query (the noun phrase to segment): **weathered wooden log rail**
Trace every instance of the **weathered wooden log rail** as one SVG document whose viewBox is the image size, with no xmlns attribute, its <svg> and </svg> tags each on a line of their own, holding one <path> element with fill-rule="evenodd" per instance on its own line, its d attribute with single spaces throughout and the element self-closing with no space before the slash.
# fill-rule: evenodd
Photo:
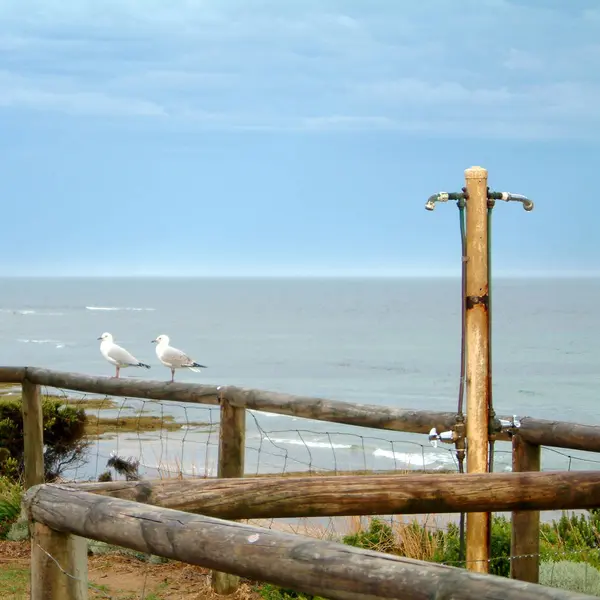
<svg viewBox="0 0 600 600">
<path fill-rule="evenodd" d="M 132 482 L 81 483 L 67 485 L 72 489 L 225 519 L 285 518 L 438 513 L 528 511 L 596 508 L 600 502 L 600 471 L 493 473 L 413 475 L 409 474 L 306 477 L 285 477 L 225 479 L 147 480 Z"/>
<path fill-rule="evenodd" d="M 513 430 L 513 474 L 434 475 L 436 481 L 426 475 L 397 479 L 395 475 L 376 479 L 360 475 L 364 483 L 343 476 L 293 479 L 244 478 L 245 410 L 254 410 L 355 426 L 425 434 L 434 426 L 438 431 L 452 430 L 457 416 L 451 412 L 419 411 L 343 402 L 311 397 L 232 387 L 98 377 L 29 367 L 0 367 L 0 383 L 22 384 L 25 445 L 25 488 L 43 483 L 43 447 L 40 402 L 40 386 L 96 394 L 193 403 L 220 406 L 218 481 L 180 482 L 181 487 L 159 482 L 146 482 L 138 484 L 87 484 L 97 492 L 189 510 L 220 517 L 244 519 L 254 510 L 254 518 L 443 512 L 484 512 L 508 510 L 512 512 L 511 578 L 537 583 L 539 566 L 539 510 L 593 508 L 600 493 L 597 476 L 589 472 L 559 473 L 540 473 L 541 445 L 600 453 L 600 427 L 521 417 L 521 428 Z M 237 577 L 217 570 L 213 575 L 213 587 L 219 594 L 236 590 Z M 69 543 L 58 543 L 57 549 L 69 562 L 76 547 L 70 536 Z M 37 524 L 36 535 L 51 544 L 58 539 L 47 527 Z M 40 554 L 39 561 L 46 560 L 45 572 L 53 566 Z M 505 435 L 494 435 L 498 441 L 510 439 Z M 143 492 L 151 495 L 149 499 L 142 499 Z M 305 506 L 297 499 L 300 492 Z M 307 505 L 313 511 L 306 515 Z"/>
<path fill-rule="evenodd" d="M 590 596 L 494 576 L 476 574 L 460 569 L 350 547 L 344 545 L 168 509 L 149 506 L 126 500 L 105 497 L 59 485 L 42 485 L 31 488 L 25 497 L 24 504 L 30 518 L 44 533 L 33 540 L 39 556 L 58 554 L 61 548 L 80 546 L 84 537 L 257 580 L 264 581 L 335 600 L 369 600 L 399 598 L 406 600 L 479 600 L 483 598 L 502 600 L 592 600 Z M 84 600 L 87 596 L 87 555 L 81 551 L 61 568 L 51 562 L 46 565 L 45 587 L 33 586 L 42 593 L 32 593 L 33 600 Z"/>
<path fill-rule="evenodd" d="M 456 417 L 454 412 L 424 411 L 355 403 L 229 386 L 214 386 L 188 383 L 130 380 L 94 376 L 30 367 L 0 367 L 0 383 L 12 383 L 19 384 L 26 380 L 33 384 L 88 393 L 214 405 L 219 405 L 219 398 L 226 399 L 232 407 L 268 412 L 283 415 L 363 427 L 412 433 L 427 434 L 433 426 L 439 431 L 451 429 L 455 425 Z M 518 435 L 530 444 L 600 453 L 600 426 L 522 417 Z M 508 441 L 510 437 L 499 433 L 494 439 Z"/>
</svg>

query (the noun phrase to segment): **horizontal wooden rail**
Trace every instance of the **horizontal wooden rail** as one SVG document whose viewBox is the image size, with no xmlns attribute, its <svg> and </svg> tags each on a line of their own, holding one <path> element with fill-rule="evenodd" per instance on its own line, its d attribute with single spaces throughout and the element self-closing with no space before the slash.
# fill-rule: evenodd
<svg viewBox="0 0 600 600">
<path fill-rule="evenodd" d="M 448 429 L 455 421 L 455 414 L 450 412 L 420 411 L 361 404 L 258 390 L 249 390 L 228 386 L 214 386 L 186 383 L 118 379 L 111 377 L 101 377 L 29 367 L 26 367 L 24 376 L 34 384 L 89 393 L 216 405 L 220 394 L 233 407 L 269 412 L 284 415 L 359 426 L 416 433 L 428 433 L 433 426 L 442 431 Z M 0 375 L 4 368 L 0 367 Z"/>
<path fill-rule="evenodd" d="M 439 430 L 451 428 L 456 422 L 456 413 L 384 407 L 379 405 L 369 405 L 251 389 L 244 389 L 230 386 L 223 389 L 223 395 L 232 406 L 303 418 L 371 428 L 392 430 L 410 433 L 428 433 L 433 426 Z"/>
<path fill-rule="evenodd" d="M 0 383 L 11 383 L 18 384 L 22 382 L 25 376 L 26 368 L 24 367 L 0 367 Z"/>
<path fill-rule="evenodd" d="M 528 417 L 523 417 L 521 421 L 521 426 L 517 433 L 523 440 L 532 445 L 547 446 L 593 452 L 600 452 L 600 426 L 578 424 L 570 422 L 546 420 Z"/>
<path fill-rule="evenodd" d="M 27 367 L 25 377 L 29 381 L 36 384 L 56 388 L 103 395 L 123 396 L 148 399 L 175 401 L 213 405 L 218 405 L 219 386 L 162 381 L 149 381 L 137 379 L 118 379 L 114 377 L 96 376 L 37 368 Z"/>
<path fill-rule="evenodd" d="M 339 544 L 168 509 L 148 506 L 125 500 L 104 497 L 58 485 L 41 485 L 30 489 L 23 501 L 31 519 L 44 524 L 55 531 L 93 539 L 147 553 L 226 572 L 258 581 L 264 581 L 335 600 L 369 600 L 395 598 L 418 600 L 426 598 L 476 600 L 483 598 L 501 598 L 505 600 L 592 600 L 589 596 L 493 576 L 472 574 L 465 570 L 359 549 Z"/>
<path fill-rule="evenodd" d="M 572 472 L 547 472 L 471 474 L 319 476 L 227 479 L 150 480 L 135 482 L 120 482 L 69 484 L 73 489 L 226 519 L 291 518 L 317 516 L 337 516 L 511 511 L 520 510 L 553 510 L 595 508 L 600 504 L 600 471 L 576 471 Z"/>
<path fill-rule="evenodd" d="M 119 379 L 86 375 L 31 367 L 0 367 L 0 383 L 21 383 L 26 377 L 31 383 L 64 389 L 99 394 L 217 405 L 219 393 L 234 407 L 263 411 L 278 414 L 358 426 L 424 434 L 434 427 L 439 431 L 450 430 L 455 423 L 455 412 L 423 411 L 361 404 L 259 390 L 238 388 L 231 386 L 217 386 L 186 383 Z M 519 434 L 524 441 L 530 444 L 594 452 L 600 452 L 600 426 L 522 417 Z M 497 441 L 509 440 L 508 436 L 504 433 L 496 436 Z"/>
</svg>

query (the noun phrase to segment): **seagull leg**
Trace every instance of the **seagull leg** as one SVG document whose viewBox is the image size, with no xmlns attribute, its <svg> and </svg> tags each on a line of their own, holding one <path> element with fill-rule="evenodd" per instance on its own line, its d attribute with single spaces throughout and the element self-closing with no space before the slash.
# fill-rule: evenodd
<svg viewBox="0 0 600 600">
<path fill-rule="evenodd" d="M 117 364 L 116 367 L 116 378 L 119 378 L 120 368 Z"/>
<path fill-rule="evenodd" d="M 174 382 L 174 378 L 175 370 L 174 368 L 171 368 L 171 373 L 172 375 L 171 382 Z"/>
</svg>

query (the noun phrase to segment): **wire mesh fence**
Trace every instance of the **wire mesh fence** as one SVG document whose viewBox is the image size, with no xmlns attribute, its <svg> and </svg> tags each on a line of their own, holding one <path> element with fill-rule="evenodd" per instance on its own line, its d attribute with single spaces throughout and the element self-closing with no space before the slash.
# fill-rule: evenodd
<svg viewBox="0 0 600 600">
<path fill-rule="evenodd" d="M 59 398 L 71 405 L 83 409 L 87 417 L 85 428 L 87 448 L 72 464 L 67 461 L 60 475 L 67 480 L 95 480 L 109 472 L 112 479 L 126 476 L 107 466 L 115 455 L 136 464 L 140 476 L 149 478 L 164 477 L 212 477 L 217 476 L 220 408 L 214 406 L 123 397 L 103 397 L 63 390 L 46 389 L 43 394 L 48 398 Z M 330 474 L 354 472 L 459 471 L 453 445 L 443 444 L 433 447 L 426 436 L 303 419 L 247 410 L 246 415 L 245 469 L 246 475 L 292 474 Z M 600 461 L 596 454 L 542 447 L 542 470 L 593 470 L 600 468 Z M 497 472 L 512 470 L 512 450 L 509 442 L 495 442 L 493 470 Z"/>
<path fill-rule="evenodd" d="M 109 473 L 110 479 L 188 477 L 211 477 L 217 475 L 220 407 L 175 402 L 99 396 L 62 390 L 43 389 L 44 398 L 57 398 L 86 412 L 86 447 L 76 461 L 65 460 L 61 478 L 68 481 L 98 481 Z M 251 411 L 246 412 L 245 471 L 247 475 L 328 474 L 355 472 L 458 471 L 454 448 L 443 443 L 433 448 L 426 436 L 328 423 Z M 465 567 L 458 530 L 458 515 L 423 515 L 383 515 L 376 517 L 348 517 L 252 520 L 250 524 L 316 538 L 331 540 L 453 566 Z M 489 561 L 490 572 L 508 576 L 513 560 L 535 560 L 539 562 L 540 583 L 600 595 L 600 532 L 600 522 L 593 511 L 577 511 L 577 515 L 543 512 L 539 554 L 511 555 L 510 514 L 494 514 L 492 531 L 492 555 Z M 542 470 L 566 470 L 597 469 L 600 461 L 594 454 L 543 447 Z M 494 455 L 494 471 L 511 471 L 512 453 L 509 443 L 497 442 Z M 147 570 L 154 564 L 149 557 L 129 555 L 127 560 L 142 560 L 145 569 L 144 590 L 150 589 L 155 571 Z M 182 569 L 205 579 L 206 572 L 170 561 L 169 574 L 177 580 Z M 136 467 L 131 473 L 115 464 L 115 456 Z"/>
<path fill-rule="evenodd" d="M 137 465 L 141 477 L 211 477 L 217 475 L 220 411 L 218 407 L 168 401 L 158 401 L 124 397 L 101 397 L 64 391 L 45 390 L 46 398 L 59 397 L 70 405 L 84 410 L 87 418 L 85 428 L 87 446 L 77 462 L 60 472 L 63 479 L 72 481 L 95 480 L 109 472 L 114 479 L 127 477 L 108 465 L 115 455 Z M 458 471 L 456 456 L 451 446 L 433 447 L 425 436 L 308 420 L 247 410 L 246 414 L 245 473 L 249 475 L 328 474 L 355 472 L 408 471 Z"/>
</svg>

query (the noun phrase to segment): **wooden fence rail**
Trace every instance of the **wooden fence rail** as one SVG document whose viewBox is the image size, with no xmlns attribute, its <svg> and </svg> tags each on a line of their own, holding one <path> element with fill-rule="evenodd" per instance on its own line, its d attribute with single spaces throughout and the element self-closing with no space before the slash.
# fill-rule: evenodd
<svg viewBox="0 0 600 600">
<path fill-rule="evenodd" d="M 509 600 L 592 600 L 590 596 L 489 575 L 474 574 L 465 570 L 368 551 L 333 543 L 164 508 L 153 507 L 126 500 L 105 497 L 57 485 L 42 485 L 31 488 L 24 499 L 25 508 L 32 521 L 43 524 L 55 534 L 48 549 L 48 538 L 34 537 L 32 544 L 40 548 L 38 558 L 54 553 L 71 556 L 80 539 L 87 538 L 234 574 L 254 580 L 267 582 L 334 600 L 368 600 L 398 598 L 417 600 L 432 598 L 439 600 L 479 600 L 483 598 Z M 60 569 L 52 560 L 40 561 L 31 567 L 36 576 L 32 581 L 32 599 L 37 600 L 85 600 L 87 591 L 81 582 L 87 583 L 86 564 L 72 560 L 64 564 L 75 572 Z"/>
<path fill-rule="evenodd" d="M 284 477 L 225 479 L 150 480 L 146 481 L 68 484 L 73 489 L 226 519 L 293 518 L 374 515 L 557 510 L 593 508 L 598 506 L 600 495 L 600 471 L 576 471 L 572 472 L 552 472 L 448 474 L 417 474 Z"/>
<path fill-rule="evenodd" d="M 232 407 L 270 412 L 283 415 L 371 428 L 426 434 L 433 426 L 439 431 L 452 429 L 457 416 L 453 412 L 423 411 L 362 404 L 228 386 L 216 386 L 187 383 L 116 379 L 111 377 L 101 377 L 30 367 L 0 367 L 0 382 L 19 384 L 25 379 L 32 383 L 62 389 L 98 394 L 215 405 L 219 405 L 219 397 L 226 398 Z M 537 445 L 593 452 L 600 452 L 600 427 L 560 421 L 523 417 L 518 432 L 524 442 Z M 495 433 L 493 438 L 500 441 L 510 441 L 507 433 Z"/>
<path fill-rule="evenodd" d="M 130 381 L 106 377 L 97 377 L 33 368 L 0 367 L 0 382 L 21 383 L 23 390 L 23 409 L 25 444 L 25 487 L 43 483 L 43 444 L 39 386 L 45 386 L 99 394 L 220 405 L 219 478 L 243 478 L 245 411 L 250 409 L 359 426 L 426 434 L 433 425 L 440 431 L 450 429 L 454 423 L 454 413 L 389 408 L 224 386 L 134 380 Z M 513 510 L 513 538 L 511 551 L 514 556 L 531 555 L 514 561 L 511 567 L 511 577 L 537 583 L 539 562 L 535 549 L 539 547 L 539 511 L 557 508 L 591 508 L 589 490 L 597 490 L 595 479 L 577 479 L 587 473 L 566 475 L 573 492 L 568 492 L 554 480 L 556 485 L 549 484 L 545 474 L 539 479 L 522 479 L 521 492 L 531 491 L 531 503 L 517 494 L 512 500 L 503 495 L 501 479 L 497 480 L 501 488 L 493 488 L 493 483 L 478 484 L 495 503 L 487 502 L 485 511 Z M 444 484 L 448 498 L 432 498 L 425 487 L 426 482 L 421 474 L 417 484 L 401 493 L 391 481 L 385 488 L 378 481 L 379 491 L 387 489 L 394 498 L 393 509 L 384 510 L 387 500 L 381 496 L 369 496 L 374 512 L 369 513 L 368 505 L 351 495 L 345 505 L 339 499 L 344 496 L 335 483 L 329 499 L 329 509 L 318 508 L 318 494 L 313 484 L 307 483 L 301 492 L 312 493 L 313 516 L 326 513 L 331 516 L 346 514 L 376 514 L 476 511 L 480 506 L 477 494 L 467 497 L 466 491 L 437 475 L 437 490 Z M 513 437 L 513 471 L 540 471 L 540 445 L 600 452 L 600 427 L 528 418 L 522 418 L 521 426 Z M 273 491 L 264 504 L 286 512 L 280 516 L 294 516 L 305 509 L 297 500 L 286 505 L 286 499 Z M 236 578 L 215 572 L 213 584 L 216 591 L 234 590 Z M 230 510 L 230 518 L 248 518 L 230 502 L 221 510 Z M 245 498 L 252 498 L 252 491 L 243 483 Z M 260 488 L 268 490 L 268 479 L 260 479 Z M 160 486 L 150 484 L 154 494 L 162 494 Z M 210 488 L 205 487 L 203 501 L 207 501 Z M 45 534 L 51 542 L 55 537 L 46 529 Z M 210 512 L 205 503 L 197 509 Z M 505 477 L 502 473 L 485 477 Z M 533 489 L 533 485 L 539 497 L 534 498 Z M 182 495 L 177 502 L 187 502 Z M 232 481 L 226 485 L 241 485 Z M 362 512 L 356 512 L 358 504 Z"/>
</svg>

